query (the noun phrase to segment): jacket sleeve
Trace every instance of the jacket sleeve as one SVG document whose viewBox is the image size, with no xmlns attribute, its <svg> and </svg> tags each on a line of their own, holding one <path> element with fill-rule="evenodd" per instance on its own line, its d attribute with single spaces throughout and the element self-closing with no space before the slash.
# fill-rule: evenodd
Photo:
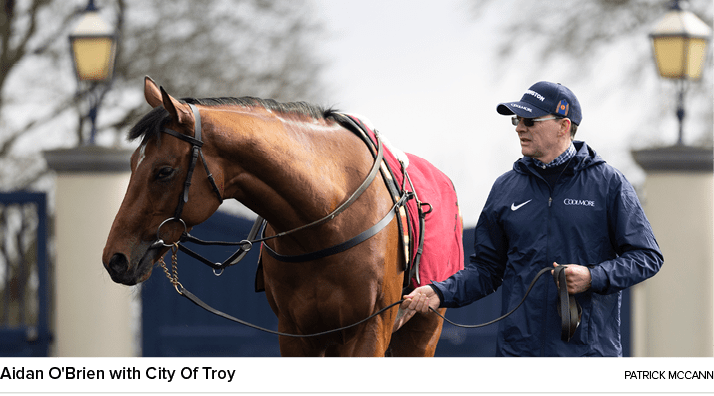
<svg viewBox="0 0 714 396">
<path fill-rule="evenodd" d="M 614 293 L 637 284 L 655 275 L 662 266 L 664 259 L 654 235 L 650 224 L 641 206 L 634 189 L 621 173 L 617 172 L 611 182 L 611 197 L 608 204 L 608 225 L 611 244 L 618 256 L 614 259 L 605 261 L 590 268 L 592 280 L 591 287 L 594 293 L 607 294 Z"/>
<path fill-rule="evenodd" d="M 507 260 L 506 256 L 507 248 L 507 241 L 504 232 L 497 219 L 495 211 L 489 209 L 489 202 L 487 202 L 480 216 L 475 229 L 474 248 L 474 254 L 469 257 L 469 261 L 463 270 L 459 271 L 444 281 L 432 283 L 442 298 L 441 307 L 453 308 L 467 305 L 494 292 L 502 283 Z"/>
</svg>

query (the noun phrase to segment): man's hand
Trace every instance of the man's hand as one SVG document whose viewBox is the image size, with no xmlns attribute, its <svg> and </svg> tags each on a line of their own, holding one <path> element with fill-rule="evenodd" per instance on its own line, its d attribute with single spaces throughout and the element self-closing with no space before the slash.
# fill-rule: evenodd
<svg viewBox="0 0 714 396">
<path fill-rule="evenodd" d="M 574 264 L 566 264 L 567 268 L 563 271 L 565 271 L 568 293 L 572 295 L 586 291 L 590 288 L 592 279 L 591 277 L 590 270 L 585 266 Z M 553 266 L 557 268 L 558 264 L 554 262 Z"/>
<path fill-rule="evenodd" d="M 422 286 L 412 291 L 409 295 L 403 296 L 404 302 L 400 305 L 400 309 L 407 311 L 420 312 L 425 313 L 429 311 L 429 306 L 436 310 L 441 303 L 439 298 L 435 291 L 428 285 L 426 286 Z"/>
<path fill-rule="evenodd" d="M 423 286 L 414 290 L 408 295 L 403 296 L 404 301 L 400 305 L 397 317 L 393 326 L 393 332 L 397 331 L 404 324 L 418 312 L 424 313 L 428 312 L 430 306 L 435 309 L 439 308 L 440 302 L 439 297 L 430 286 Z"/>
</svg>

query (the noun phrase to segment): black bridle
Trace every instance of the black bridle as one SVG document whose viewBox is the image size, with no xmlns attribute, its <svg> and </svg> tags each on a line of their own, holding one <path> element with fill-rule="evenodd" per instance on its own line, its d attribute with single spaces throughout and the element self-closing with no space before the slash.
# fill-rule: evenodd
<svg viewBox="0 0 714 396">
<path fill-rule="evenodd" d="M 205 241 L 188 234 L 185 222 L 180 218 L 185 204 L 188 200 L 192 177 L 198 158 L 200 157 L 208 178 L 217 197 L 221 203 L 223 199 L 202 153 L 202 133 L 200 113 L 195 105 L 189 103 L 194 115 L 194 138 L 170 129 L 162 129 L 163 132 L 192 144 L 190 160 L 183 191 L 178 203 L 174 216 L 163 221 L 157 230 L 157 240 L 151 247 L 171 247 L 175 244 L 167 244 L 160 236 L 161 228 L 166 224 L 173 221 L 181 223 L 185 229 L 176 244 L 178 249 L 212 268 L 216 271 L 223 271 L 226 267 L 236 264 L 242 260 L 255 243 L 285 236 L 305 229 L 323 224 L 333 219 L 354 203 L 371 184 L 379 171 L 384 156 L 384 147 L 379 135 L 376 136 L 378 148 L 373 165 L 369 173 L 358 188 L 341 204 L 326 216 L 305 225 L 267 237 L 256 238 L 268 222 L 258 215 L 247 238 L 238 242 L 210 241 Z M 265 252 L 278 260 L 286 262 L 301 262 L 319 259 L 345 251 L 372 237 L 388 225 L 395 215 L 399 206 L 403 205 L 410 199 L 414 197 L 413 193 L 403 188 L 403 193 L 384 217 L 374 225 L 353 238 L 341 243 L 318 251 L 297 255 L 282 255 L 276 252 L 267 245 L 264 245 Z M 185 246 L 183 242 L 190 242 L 202 245 L 238 246 L 238 250 L 221 263 L 211 261 Z"/>
<path fill-rule="evenodd" d="M 180 197 L 173 217 L 167 219 L 162 222 L 157 230 L 157 241 L 154 245 L 158 244 L 171 247 L 173 245 L 164 243 L 160 236 L 160 231 L 162 226 L 171 221 L 178 221 L 184 226 L 184 234 L 186 234 L 186 224 L 181 218 L 184 206 L 188 202 L 189 196 L 189 191 L 192 181 L 192 177 L 198 158 L 200 157 L 208 178 L 219 201 L 223 203 L 223 198 L 210 171 L 203 155 L 202 148 L 203 147 L 201 121 L 200 114 L 196 106 L 189 104 L 189 106 L 192 110 L 194 115 L 194 137 L 183 134 L 167 128 L 162 129 L 162 132 L 190 143 L 192 146 L 189 165 L 184 185 L 183 192 Z"/>
</svg>

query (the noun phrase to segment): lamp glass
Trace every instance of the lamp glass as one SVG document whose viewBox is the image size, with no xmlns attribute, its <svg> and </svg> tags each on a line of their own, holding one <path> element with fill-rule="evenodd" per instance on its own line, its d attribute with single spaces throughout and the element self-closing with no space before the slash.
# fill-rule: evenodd
<svg viewBox="0 0 714 396">
<path fill-rule="evenodd" d="M 687 79 L 698 80 L 701 76 L 706 55 L 707 41 L 705 38 L 695 38 L 683 36 L 660 36 L 658 37 L 653 37 L 653 41 L 655 57 L 659 73 L 663 78 L 680 79 Z"/>
<path fill-rule="evenodd" d="M 706 59 L 708 40 L 701 38 L 689 38 L 688 55 L 687 57 L 688 61 L 687 76 L 691 79 L 697 80 L 701 78 L 702 73 Z"/>
<path fill-rule="evenodd" d="M 112 78 L 116 48 L 116 37 L 110 26 L 100 16 L 96 8 L 89 7 L 82 15 L 80 20 L 70 35 L 70 44 L 77 77 L 79 81 L 101 82 Z"/>
<path fill-rule="evenodd" d="M 659 73 L 662 77 L 669 78 L 680 78 L 684 75 L 685 51 L 684 52 L 685 41 L 683 37 L 679 36 L 666 36 L 653 39 L 655 57 Z"/>
<path fill-rule="evenodd" d="M 659 73 L 663 78 L 698 80 L 701 76 L 706 58 L 708 41 L 711 35 L 711 28 L 692 12 L 673 6 L 670 12 L 666 14 L 657 22 L 654 30 L 650 35 L 653 41 L 653 49 Z"/>
<path fill-rule="evenodd" d="M 78 79 L 85 81 L 103 81 L 111 78 L 113 72 L 114 58 L 114 42 L 112 37 L 74 37 L 72 41 L 72 48 Z"/>
</svg>

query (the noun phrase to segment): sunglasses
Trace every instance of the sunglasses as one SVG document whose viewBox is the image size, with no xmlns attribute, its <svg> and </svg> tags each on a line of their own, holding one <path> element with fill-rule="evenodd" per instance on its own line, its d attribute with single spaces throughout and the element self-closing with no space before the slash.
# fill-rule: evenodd
<svg viewBox="0 0 714 396">
<path fill-rule="evenodd" d="M 544 118 L 540 118 L 536 119 L 532 118 L 522 118 L 518 116 L 514 116 L 511 118 L 513 126 L 518 126 L 520 120 L 523 120 L 524 125 L 527 127 L 533 127 L 535 124 L 535 122 L 545 121 L 550 120 L 562 118 L 563 117 L 552 116 Z"/>
</svg>

